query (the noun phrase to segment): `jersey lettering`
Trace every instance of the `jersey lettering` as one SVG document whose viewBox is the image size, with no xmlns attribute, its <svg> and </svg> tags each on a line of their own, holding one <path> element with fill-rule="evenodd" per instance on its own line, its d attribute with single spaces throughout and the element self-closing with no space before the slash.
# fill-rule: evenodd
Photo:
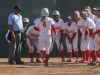
<svg viewBox="0 0 100 75">
<path fill-rule="evenodd" d="M 43 26 L 46 28 L 46 22 L 44 20 Z"/>
</svg>

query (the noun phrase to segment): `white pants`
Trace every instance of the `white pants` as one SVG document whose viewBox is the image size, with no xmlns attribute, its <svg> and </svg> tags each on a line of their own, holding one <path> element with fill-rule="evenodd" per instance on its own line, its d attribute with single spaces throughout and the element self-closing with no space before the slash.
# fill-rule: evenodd
<svg viewBox="0 0 100 75">
<path fill-rule="evenodd" d="M 39 45 L 39 41 L 37 40 L 32 40 L 33 44 L 31 47 L 30 42 L 30 41 L 27 37 L 27 42 L 29 49 L 29 53 L 33 53 L 34 51 L 34 44 L 37 48 L 37 53 L 40 53 Z"/>
<path fill-rule="evenodd" d="M 39 44 L 40 50 L 45 50 L 47 55 L 48 54 L 49 54 L 50 47 L 51 45 L 52 39 L 51 35 L 43 35 L 39 37 Z"/>
<path fill-rule="evenodd" d="M 74 51 L 78 51 L 77 45 L 78 43 L 78 34 L 76 34 L 75 38 L 73 40 L 72 44 L 70 43 L 68 38 L 66 38 L 66 40 L 67 52 L 72 52 L 72 46 L 74 50 Z"/>
<path fill-rule="evenodd" d="M 90 46 L 90 38 L 88 34 L 87 36 L 87 40 L 84 40 L 84 34 L 82 34 L 82 38 L 81 45 L 81 51 L 89 50 Z"/>
<path fill-rule="evenodd" d="M 95 49 L 97 52 L 100 48 L 100 36 L 95 36 L 94 41 L 95 39 Z"/>
<path fill-rule="evenodd" d="M 59 35 L 52 35 L 53 40 L 50 48 L 50 52 L 52 52 L 54 41 L 57 45 L 57 47 L 59 51 L 63 50 L 63 47 L 62 42 L 60 45 L 60 40 L 61 36 Z"/>
</svg>

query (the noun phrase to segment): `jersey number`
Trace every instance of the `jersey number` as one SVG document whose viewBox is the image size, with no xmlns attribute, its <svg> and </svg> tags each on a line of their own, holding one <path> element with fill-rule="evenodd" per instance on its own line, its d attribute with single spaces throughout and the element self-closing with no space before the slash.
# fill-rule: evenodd
<svg viewBox="0 0 100 75">
<path fill-rule="evenodd" d="M 43 26 L 46 27 L 46 22 L 44 20 Z"/>
</svg>

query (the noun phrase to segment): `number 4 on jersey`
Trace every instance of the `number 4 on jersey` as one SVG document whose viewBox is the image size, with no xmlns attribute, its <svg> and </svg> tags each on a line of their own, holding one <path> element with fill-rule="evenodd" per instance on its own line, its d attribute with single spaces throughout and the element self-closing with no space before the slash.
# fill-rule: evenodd
<svg viewBox="0 0 100 75">
<path fill-rule="evenodd" d="M 44 20 L 43 25 L 45 28 L 46 26 L 46 22 Z"/>
</svg>

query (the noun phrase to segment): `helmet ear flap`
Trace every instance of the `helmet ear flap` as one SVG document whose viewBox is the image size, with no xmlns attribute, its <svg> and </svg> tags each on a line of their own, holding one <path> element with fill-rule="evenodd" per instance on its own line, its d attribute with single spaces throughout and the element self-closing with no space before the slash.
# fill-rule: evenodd
<svg viewBox="0 0 100 75">
<path fill-rule="evenodd" d="M 41 11 L 41 16 L 49 16 L 49 10 L 47 8 L 43 8 Z"/>
</svg>

